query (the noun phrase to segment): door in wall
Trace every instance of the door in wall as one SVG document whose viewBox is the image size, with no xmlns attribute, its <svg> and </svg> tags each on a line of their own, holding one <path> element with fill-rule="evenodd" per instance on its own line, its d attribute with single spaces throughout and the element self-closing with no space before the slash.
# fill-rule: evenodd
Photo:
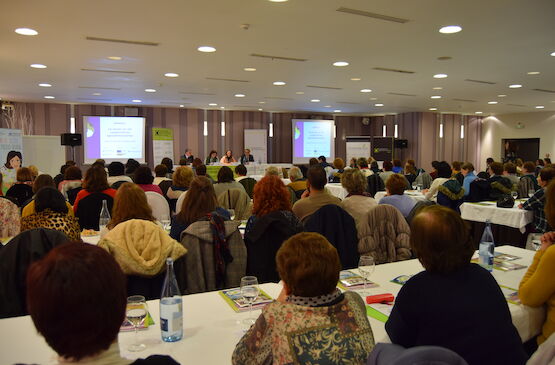
<svg viewBox="0 0 555 365">
<path fill-rule="evenodd" d="M 536 161 L 539 157 L 540 142 L 540 138 L 524 138 L 522 139 L 502 139 L 502 148 L 501 155 L 503 156 L 504 162 L 517 160 L 517 158 L 521 158 L 524 162 L 529 161 Z"/>
</svg>

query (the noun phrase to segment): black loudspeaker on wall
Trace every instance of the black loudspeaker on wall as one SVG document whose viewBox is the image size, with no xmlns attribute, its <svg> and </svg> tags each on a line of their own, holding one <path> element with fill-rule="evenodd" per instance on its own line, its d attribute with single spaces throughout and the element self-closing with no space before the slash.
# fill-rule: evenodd
<svg viewBox="0 0 555 365">
<path fill-rule="evenodd" d="M 82 135 L 80 134 L 68 133 L 64 133 L 62 134 L 61 135 L 61 145 L 66 146 L 81 146 L 82 144 Z"/>
<path fill-rule="evenodd" d="M 396 139 L 394 143 L 395 148 L 408 148 L 408 140 L 404 139 Z"/>
</svg>

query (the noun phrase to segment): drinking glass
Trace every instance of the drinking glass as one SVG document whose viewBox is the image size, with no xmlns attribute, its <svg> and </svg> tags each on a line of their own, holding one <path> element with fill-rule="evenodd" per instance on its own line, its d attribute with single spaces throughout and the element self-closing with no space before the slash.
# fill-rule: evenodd
<svg viewBox="0 0 555 365">
<path fill-rule="evenodd" d="M 511 191 L 511 195 L 515 201 L 518 197 L 518 192 L 516 191 Z"/>
<path fill-rule="evenodd" d="M 363 279 L 364 285 L 364 289 L 360 294 L 364 296 L 367 294 L 367 282 L 374 271 L 375 267 L 375 261 L 371 255 L 363 255 L 359 257 L 359 262 L 358 266 L 359 272 Z"/>
<path fill-rule="evenodd" d="M 534 189 L 530 189 L 528 192 L 528 195 L 530 199 L 535 193 L 535 190 Z"/>
<path fill-rule="evenodd" d="M 165 231 L 169 233 L 171 226 L 171 221 L 169 217 L 164 215 L 160 221 Z"/>
<path fill-rule="evenodd" d="M 412 185 L 412 190 L 416 191 L 417 189 L 417 185 L 418 184 L 414 183 Z"/>
<path fill-rule="evenodd" d="M 235 213 L 234 209 L 227 209 L 230 215 L 230 219 L 233 220 L 235 219 Z"/>
<path fill-rule="evenodd" d="M 240 290 L 242 295 L 245 300 L 249 305 L 249 318 L 243 321 L 243 323 L 250 325 L 256 321 L 252 317 L 252 305 L 254 301 L 255 301 L 259 294 L 259 290 L 258 281 L 256 277 L 252 276 L 246 276 L 241 278 Z"/>
<path fill-rule="evenodd" d="M 144 350 L 146 347 L 146 345 L 138 342 L 138 328 L 144 321 L 146 317 L 148 311 L 145 299 L 145 297 L 140 295 L 135 295 L 127 298 L 126 314 L 126 318 L 132 323 L 134 327 L 135 337 L 134 343 L 129 346 L 128 350 L 132 352 L 136 352 Z"/>
</svg>

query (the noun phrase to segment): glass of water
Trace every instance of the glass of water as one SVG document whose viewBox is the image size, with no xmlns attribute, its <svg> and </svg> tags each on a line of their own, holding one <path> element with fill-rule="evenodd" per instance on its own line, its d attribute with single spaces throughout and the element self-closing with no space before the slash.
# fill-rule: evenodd
<svg viewBox="0 0 555 365">
<path fill-rule="evenodd" d="M 126 316 L 127 320 L 133 324 L 135 333 L 135 338 L 134 343 L 129 346 L 128 350 L 132 352 L 136 352 L 144 350 L 147 346 L 138 341 L 138 328 L 144 321 L 148 312 L 145 297 L 140 295 L 136 295 L 128 297 L 127 301 L 126 312 Z"/>
<path fill-rule="evenodd" d="M 256 321 L 252 317 L 252 305 L 258 296 L 260 291 L 257 278 L 253 276 L 246 276 L 241 278 L 241 282 L 240 286 L 241 294 L 246 302 L 249 304 L 249 318 L 243 321 L 246 324 L 251 325 Z"/>
<path fill-rule="evenodd" d="M 530 189 L 528 192 L 528 195 L 530 199 L 535 193 L 535 190 L 534 189 Z"/>
<path fill-rule="evenodd" d="M 364 285 L 364 289 L 360 294 L 364 296 L 367 295 L 367 282 L 374 271 L 375 267 L 375 261 L 371 255 L 360 255 L 359 262 L 358 266 L 359 272 L 363 279 Z"/>
<path fill-rule="evenodd" d="M 511 195 L 515 201 L 516 201 L 516 200 L 518 197 L 518 192 L 516 191 L 511 191 Z"/>
</svg>

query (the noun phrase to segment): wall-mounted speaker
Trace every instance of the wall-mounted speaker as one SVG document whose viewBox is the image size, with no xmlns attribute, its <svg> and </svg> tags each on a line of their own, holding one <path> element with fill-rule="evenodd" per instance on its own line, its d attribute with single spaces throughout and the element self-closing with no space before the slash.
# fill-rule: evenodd
<svg viewBox="0 0 555 365">
<path fill-rule="evenodd" d="M 395 148 L 399 148 L 403 149 L 404 148 L 408 148 L 408 140 L 404 139 L 396 139 L 394 143 Z"/>
<path fill-rule="evenodd" d="M 82 134 L 63 133 L 62 135 L 61 133 L 61 145 L 66 146 L 81 146 L 82 144 Z"/>
</svg>

